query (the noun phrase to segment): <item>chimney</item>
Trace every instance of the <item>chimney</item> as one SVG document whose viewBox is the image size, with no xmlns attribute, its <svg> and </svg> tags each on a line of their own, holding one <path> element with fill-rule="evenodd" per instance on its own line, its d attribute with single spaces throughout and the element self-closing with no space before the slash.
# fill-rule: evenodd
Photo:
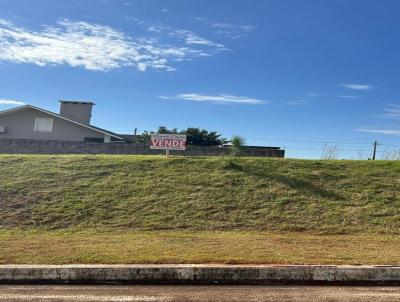
<svg viewBox="0 0 400 302">
<path fill-rule="evenodd" d="M 96 105 L 92 102 L 78 101 L 68 101 L 60 100 L 60 115 L 62 116 L 81 123 L 83 124 L 90 125 L 91 118 L 92 114 L 92 109 L 93 105 Z"/>
</svg>

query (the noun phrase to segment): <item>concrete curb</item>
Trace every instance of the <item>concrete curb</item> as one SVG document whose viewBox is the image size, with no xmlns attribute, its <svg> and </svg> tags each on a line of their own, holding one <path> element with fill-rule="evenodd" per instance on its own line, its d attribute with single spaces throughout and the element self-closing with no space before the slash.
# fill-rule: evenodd
<svg viewBox="0 0 400 302">
<path fill-rule="evenodd" d="M 400 285 L 400 266 L 326 266 L 308 265 L 302 266 L 292 265 L 286 266 L 270 265 L 141 265 L 0 265 L 0 284 L 25 284 L 29 283 L 40 284 L 108 284 L 112 283 L 131 284 L 256 284 L 353 284 L 361 285 L 380 284 Z"/>
</svg>

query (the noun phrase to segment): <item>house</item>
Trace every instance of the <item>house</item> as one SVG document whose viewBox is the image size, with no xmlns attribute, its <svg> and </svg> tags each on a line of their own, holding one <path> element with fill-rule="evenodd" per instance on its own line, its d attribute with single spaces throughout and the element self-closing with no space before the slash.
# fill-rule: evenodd
<svg viewBox="0 0 400 302">
<path fill-rule="evenodd" d="M 81 142 L 111 142 L 118 141 L 123 142 L 126 140 L 117 134 L 91 125 L 92 108 L 95 104 L 91 102 L 73 101 L 60 101 L 60 112 L 59 114 L 31 105 L 26 105 L 7 110 L 0 111 L 0 139 L 19 139 L 42 140 L 74 141 Z"/>
</svg>

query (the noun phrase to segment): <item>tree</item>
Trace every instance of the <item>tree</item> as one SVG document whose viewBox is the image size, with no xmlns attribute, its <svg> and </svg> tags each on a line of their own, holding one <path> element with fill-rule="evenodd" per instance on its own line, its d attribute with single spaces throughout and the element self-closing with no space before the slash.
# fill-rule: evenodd
<svg viewBox="0 0 400 302">
<path fill-rule="evenodd" d="M 184 134 L 187 136 L 187 140 L 186 145 L 202 146 L 221 146 L 227 143 L 228 141 L 227 139 L 223 138 L 221 134 L 219 134 L 215 131 L 208 131 L 204 129 L 190 127 L 185 130 L 178 131 L 178 128 L 169 129 L 164 126 L 160 126 L 157 132 L 150 132 L 146 131 L 143 133 L 141 142 L 149 142 L 151 134 L 155 133 L 162 134 Z"/>
<path fill-rule="evenodd" d="M 151 136 L 151 135 L 153 132 L 144 131 L 142 134 L 135 137 L 135 143 L 144 144 L 146 144 L 150 142 Z"/>
<path fill-rule="evenodd" d="M 164 126 L 159 126 L 157 132 L 151 131 L 144 131 L 141 135 L 137 137 L 137 142 L 139 143 L 143 143 L 145 144 L 150 142 L 151 136 L 151 135 L 156 133 L 161 134 L 178 134 L 178 130 L 176 128 L 172 129 L 171 130 Z"/>
<path fill-rule="evenodd" d="M 245 140 L 243 137 L 239 136 L 233 136 L 231 140 L 230 139 L 231 147 L 231 154 L 234 156 L 239 156 L 243 154 L 243 147 L 245 144 Z"/>
<path fill-rule="evenodd" d="M 187 144 L 189 145 L 202 146 L 219 146 L 223 145 L 227 143 L 227 139 L 220 137 L 222 136 L 215 131 L 208 132 L 207 130 L 198 128 L 188 128 L 185 130 L 180 132 L 187 135 Z"/>
<path fill-rule="evenodd" d="M 178 134 L 178 129 L 176 128 L 174 128 L 170 130 L 165 126 L 159 126 L 157 133 L 160 134 Z"/>
</svg>

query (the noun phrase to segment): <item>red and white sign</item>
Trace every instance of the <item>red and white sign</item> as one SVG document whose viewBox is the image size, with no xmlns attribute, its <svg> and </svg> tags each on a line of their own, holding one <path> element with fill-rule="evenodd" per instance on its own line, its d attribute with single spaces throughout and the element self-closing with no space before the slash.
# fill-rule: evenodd
<svg viewBox="0 0 400 302">
<path fill-rule="evenodd" d="M 186 146 L 186 135 L 176 134 L 152 134 L 151 137 L 151 143 L 150 148 L 153 149 L 178 150 L 185 150 Z"/>
</svg>

